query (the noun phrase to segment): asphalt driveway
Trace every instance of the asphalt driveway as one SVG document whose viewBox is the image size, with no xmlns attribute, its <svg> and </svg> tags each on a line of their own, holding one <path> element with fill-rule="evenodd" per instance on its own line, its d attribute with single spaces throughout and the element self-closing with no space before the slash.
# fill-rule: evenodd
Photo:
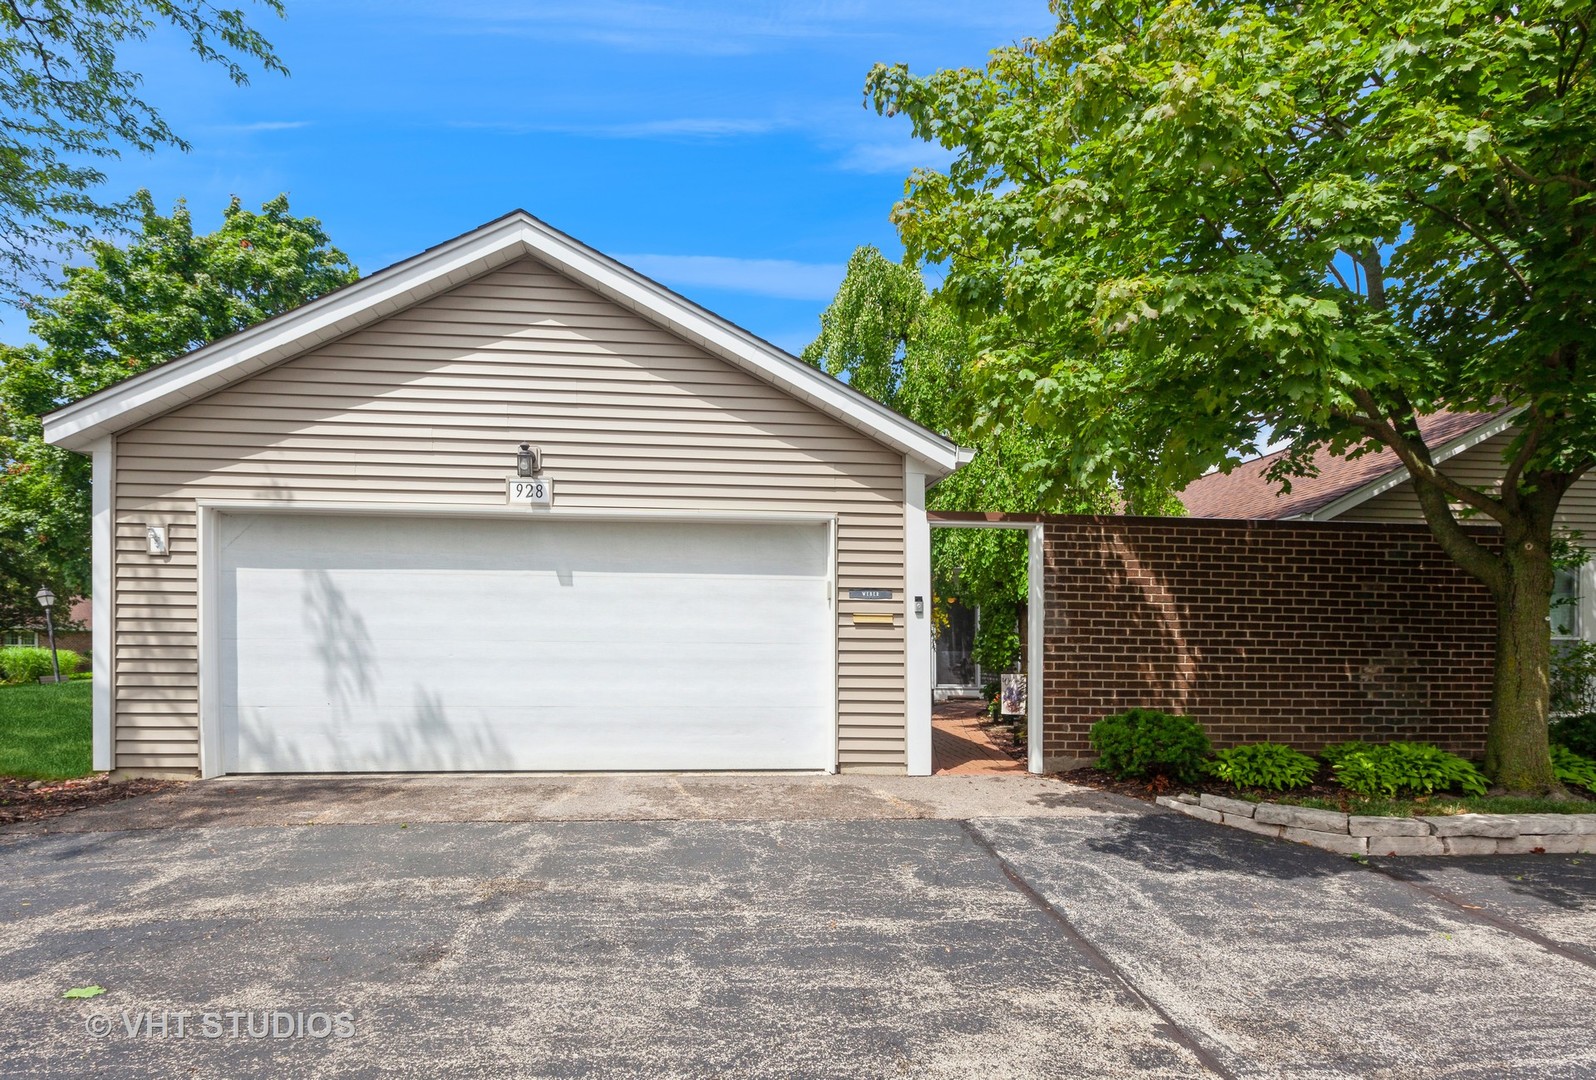
<svg viewBox="0 0 1596 1080">
<path fill-rule="evenodd" d="M 1233 831 L 1115 798 L 1030 778 L 468 778 L 220 782 L 0 831 L 0 1074 L 30 1076 L 771 1076 L 1062 1077 L 1079 1076 L 1596 1077 L 1591 1014 L 1596 980 L 1596 858 L 1550 856 L 1362 863 Z M 95 984 L 108 992 L 88 1001 L 62 1000 L 66 988 Z"/>
</svg>

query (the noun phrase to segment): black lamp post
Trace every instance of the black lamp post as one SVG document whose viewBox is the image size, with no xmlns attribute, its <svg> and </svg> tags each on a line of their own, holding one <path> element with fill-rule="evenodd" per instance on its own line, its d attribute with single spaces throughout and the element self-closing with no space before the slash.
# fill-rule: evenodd
<svg viewBox="0 0 1596 1080">
<path fill-rule="evenodd" d="M 43 608 L 45 613 L 52 660 L 53 680 L 57 684 L 61 681 L 53 627 L 52 609 L 56 599 L 55 594 L 47 586 L 39 589 L 36 594 L 36 598 Z"/>
</svg>

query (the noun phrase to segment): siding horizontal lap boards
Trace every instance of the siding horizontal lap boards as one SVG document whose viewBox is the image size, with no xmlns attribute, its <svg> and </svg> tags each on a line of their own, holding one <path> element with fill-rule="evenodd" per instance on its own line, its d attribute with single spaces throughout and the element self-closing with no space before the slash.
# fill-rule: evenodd
<svg viewBox="0 0 1596 1080">
<path fill-rule="evenodd" d="M 1442 471 L 1466 485 L 1488 491 L 1495 491 L 1503 472 L 1503 455 L 1515 436 L 1508 432 L 1493 437 L 1450 458 L 1441 465 Z M 1336 520 L 1403 523 L 1417 523 L 1425 520 L 1410 481 L 1373 497 L 1341 514 Z M 1582 533 L 1588 538 L 1596 538 L 1596 477 L 1587 475 L 1576 482 L 1563 498 L 1557 519 L 1561 526 Z M 1488 520 L 1481 518 L 1479 524 L 1489 524 Z"/>
<path fill-rule="evenodd" d="M 531 261 L 516 263 L 122 434 L 117 440 L 118 664 L 129 677 L 119 688 L 116 733 L 120 766 L 193 768 L 197 763 L 197 701 L 143 677 L 185 673 L 197 654 L 195 501 L 256 499 L 501 506 L 515 443 L 530 440 L 542 447 L 560 508 L 806 511 L 837 514 L 839 765 L 898 769 L 903 766 L 902 456 Z M 853 627 L 849 614 L 881 606 L 850 605 L 847 588 L 895 589 L 894 627 Z M 173 554 L 159 561 L 144 553 L 143 523 L 166 523 Z"/>
</svg>

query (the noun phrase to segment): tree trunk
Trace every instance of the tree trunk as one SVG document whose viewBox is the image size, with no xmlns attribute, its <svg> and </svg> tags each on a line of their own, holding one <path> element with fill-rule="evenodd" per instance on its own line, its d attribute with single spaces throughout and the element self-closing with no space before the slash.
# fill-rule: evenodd
<svg viewBox="0 0 1596 1080">
<path fill-rule="evenodd" d="M 1549 620 L 1554 576 L 1551 554 L 1551 527 L 1548 519 L 1544 527 L 1510 531 L 1501 560 L 1506 579 L 1496 594 L 1497 626 L 1492 719 L 1486 746 L 1485 771 L 1498 786 L 1510 792 L 1540 795 L 1562 791 L 1550 765 L 1548 741 L 1549 676 L 1551 653 Z"/>
</svg>

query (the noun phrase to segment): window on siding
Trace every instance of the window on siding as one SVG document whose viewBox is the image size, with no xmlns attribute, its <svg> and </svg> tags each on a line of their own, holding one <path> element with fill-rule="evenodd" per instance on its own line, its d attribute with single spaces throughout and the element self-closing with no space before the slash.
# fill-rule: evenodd
<svg viewBox="0 0 1596 1080">
<path fill-rule="evenodd" d="M 1577 638 L 1581 636 L 1580 615 L 1580 572 L 1576 569 L 1560 569 L 1555 572 L 1554 590 L 1551 614 L 1552 634 L 1554 638 Z"/>
<path fill-rule="evenodd" d="M 6 630 L 0 637 L 0 646 L 7 647 L 36 647 L 38 643 L 38 634 L 32 631 L 14 630 Z"/>
</svg>

